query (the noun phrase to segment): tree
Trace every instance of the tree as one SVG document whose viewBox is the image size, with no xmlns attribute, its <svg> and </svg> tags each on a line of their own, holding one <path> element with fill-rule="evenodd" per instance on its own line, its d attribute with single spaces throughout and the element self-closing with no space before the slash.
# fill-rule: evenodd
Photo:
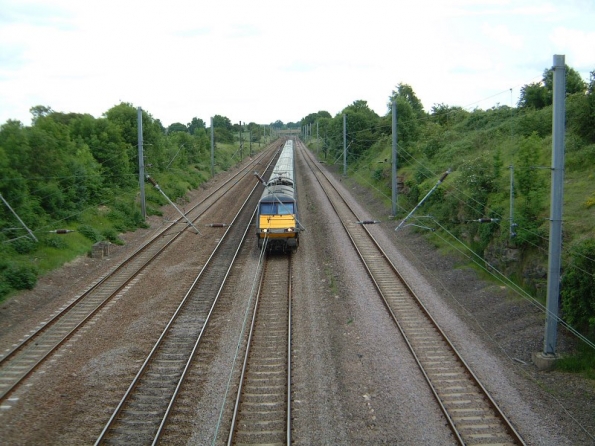
<svg viewBox="0 0 595 446">
<path fill-rule="evenodd" d="M 537 82 L 524 85 L 521 89 L 518 105 L 521 108 L 531 108 L 540 109 L 545 107 L 551 103 L 551 98 L 548 97 L 548 92 L 541 82 Z"/>
<path fill-rule="evenodd" d="M 313 124 L 320 119 L 325 118 L 332 118 L 332 117 L 329 112 L 325 111 L 320 111 L 316 113 L 312 113 L 301 119 L 300 123 L 297 123 L 298 127 L 301 126 L 310 125 L 308 124 Z M 289 124 L 288 122 L 288 126 L 289 128 Z"/>
<path fill-rule="evenodd" d="M 578 72 L 567 65 L 565 65 L 565 80 L 566 94 L 569 95 L 577 93 L 584 93 L 587 89 L 587 85 Z M 550 95 L 553 94 L 553 70 L 549 69 L 545 69 L 543 75 L 543 84 Z"/>
<path fill-rule="evenodd" d="M 397 87 L 397 91 L 393 90 L 393 91 L 389 99 L 388 107 L 389 113 L 392 108 L 392 102 L 399 97 L 405 100 L 411 107 L 416 117 L 420 118 L 424 117 L 425 113 L 421 101 L 417 97 L 414 92 L 411 86 L 407 85 L 408 84 L 399 83 Z"/>
<path fill-rule="evenodd" d="M 213 126 L 216 140 L 223 143 L 233 143 L 234 140 L 232 130 L 233 126 L 229 118 L 219 115 L 215 115 L 213 118 Z"/>
<path fill-rule="evenodd" d="M 562 308 L 566 321 L 578 328 L 585 330 L 588 328 L 592 331 L 595 330 L 595 262 L 592 261 L 595 257 L 595 240 L 588 239 L 574 245 L 571 249 L 569 262 L 562 277 L 561 288 Z"/>
<path fill-rule="evenodd" d="M 167 131 L 166 133 L 169 134 L 173 132 L 188 132 L 188 130 L 187 126 L 181 123 L 177 122 L 170 124 L 170 126 L 168 126 Z"/>
<path fill-rule="evenodd" d="M 575 127 L 577 133 L 591 143 L 595 143 L 595 69 L 590 74 L 590 81 L 587 88 L 587 95 L 582 95 L 580 94 L 571 99 L 576 103 L 576 108 L 572 108 L 570 103 L 567 110 L 569 125 Z"/>
<path fill-rule="evenodd" d="M 90 115 L 82 115 L 77 119 L 69 123 L 71 138 L 76 140 L 80 139 L 88 146 L 95 159 L 100 165 L 100 169 L 101 175 L 105 182 L 119 186 L 125 186 L 136 180 L 134 175 L 135 169 L 130 163 L 127 153 L 128 146 L 123 139 L 117 125 L 105 118 L 95 118 Z"/>
<path fill-rule="evenodd" d="M 124 141 L 128 146 L 128 157 L 132 165 L 138 166 L 138 129 L 137 109 L 128 103 L 120 103 L 107 111 L 104 115 L 107 119 L 118 127 Z M 156 121 L 148 112 L 142 110 L 143 141 L 145 149 L 145 164 L 151 164 L 156 167 L 161 166 L 165 163 L 164 149 L 162 140 L 163 134 L 161 123 Z"/>
<path fill-rule="evenodd" d="M 440 103 L 442 104 L 435 104 L 432 106 L 431 115 L 432 121 L 433 121 L 443 126 L 451 125 L 460 121 L 469 113 L 461 107 L 457 106 L 450 106 Z"/>
<path fill-rule="evenodd" d="M 372 110 L 368 106 L 367 101 L 361 100 L 356 100 L 349 106 L 345 108 L 341 114 L 346 114 L 347 130 L 347 136 L 349 147 L 348 152 L 358 159 L 364 152 L 370 148 L 377 138 L 379 120 L 379 116 Z"/>
<path fill-rule="evenodd" d="M 47 106 L 38 105 L 30 108 L 30 112 L 33 116 L 32 122 L 35 123 L 37 119 L 46 116 L 54 112 L 53 111 L 50 106 Z"/>
<path fill-rule="evenodd" d="M 224 129 L 231 132 L 233 127 L 231 122 L 229 118 L 219 115 L 215 115 L 213 118 L 213 126 L 216 128 Z"/>
<path fill-rule="evenodd" d="M 202 129 L 206 129 L 206 125 L 204 121 L 199 118 L 196 117 L 192 118 L 191 122 L 187 124 L 188 132 L 193 135 L 198 131 Z"/>
<path fill-rule="evenodd" d="M 531 108 L 540 109 L 553 104 L 553 69 L 545 69 L 543 73 L 542 81 L 525 85 L 521 88 L 521 92 L 518 104 L 520 108 Z M 567 95 L 571 95 L 577 93 L 585 93 L 587 89 L 587 85 L 578 72 L 566 64 L 565 86 Z"/>
</svg>

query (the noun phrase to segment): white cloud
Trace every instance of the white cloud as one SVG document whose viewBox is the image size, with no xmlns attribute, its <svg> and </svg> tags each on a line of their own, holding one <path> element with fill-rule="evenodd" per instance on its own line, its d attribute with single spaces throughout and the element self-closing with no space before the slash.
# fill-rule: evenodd
<svg viewBox="0 0 595 446">
<path fill-rule="evenodd" d="M 565 54 L 568 66 L 595 69 L 593 61 L 595 10 L 576 0 L 562 4 L 532 0 L 440 1 L 371 0 L 359 2 L 305 0 L 297 3 L 262 0 L 255 2 L 227 0 L 214 2 L 182 0 L 159 1 L 91 0 L 0 1 L 0 48 L 0 123 L 12 118 L 30 123 L 29 107 L 45 104 L 58 111 L 88 113 L 99 116 L 122 100 L 144 108 L 166 125 L 176 121 L 188 122 L 195 116 L 207 121 L 216 113 L 237 120 L 267 123 L 277 120 L 297 121 L 309 113 L 326 110 L 334 115 L 355 100 L 365 100 L 378 114 L 386 114 L 388 98 L 399 82 L 410 84 L 428 110 L 435 103 L 489 107 L 496 103 L 510 104 L 510 88 L 518 91 L 522 85 L 541 77 L 542 71 L 551 64 L 553 54 Z"/>
<path fill-rule="evenodd" d="M 560 48 L 560 51 L 565 53 L 567 64 L 570 63 L 573 68 L 584 71 L 590 71 L 595 70 L 595 31 L 591 31 L 571 29 L 565 27 L 555 28 L 551 36 L 551 41 L 556 48 Z"/>
</svg>

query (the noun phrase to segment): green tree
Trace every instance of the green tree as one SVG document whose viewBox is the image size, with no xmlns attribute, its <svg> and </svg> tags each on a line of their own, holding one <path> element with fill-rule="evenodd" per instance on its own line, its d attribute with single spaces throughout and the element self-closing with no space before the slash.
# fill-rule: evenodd
<svg viewBox="0 0 595 446">
<path fill-rule="evenodd" d="M 518 106 L 521 108 L 531 108 L 540 109 L 545 107 L 551 103 L 547 89 L 543 86 L 541 82 L 537 82 L 524 85 L 521 90 Z"/>
<path fill-rule="evenodd" d="M 377 139 L 378 127 L 380 120 L 379 116 L 375 112 L 369 108 L 367 101 L 361 100 L 357 100 L 343 110 L 342 114 L 346 114 L 348 152 L 351 156 L 357 159 L 366 151 L 370 148 Z"/>
<path fill-rule="evenodd" d="M 134 166 L 131 166 L 127 151 L 128 146 L 124 141 L 116 124 L 105 118 L 95 118 L 90 115 L 83 115 L 78 119 L 71 121 L 69 125 L 72 139 L 81 139 L 89 148 L 95 159 L 100 165 L 99 172 L 106 183 L 119 186 L 124 186 L 132 184 L 136 181 L 135 170 Z"/>
<path fill-rule="evenodd" d="M 590 80 L 588 85 L 586 94 L 578 94 L 574 97 L 569 99 L 567 110 L 568 121 L 570 129 L 575 129 L 578 135 L 584 138 L 591 143 L 595 143 L 595 69 L 590 74 Z M 574 108 L 572 102 L 577 103 Z"/>
<path fill-rule="evenodd" d="M 127 153 L 130 164 L 134 166 L 138 166 L 138 114 L 137 109 L 128 103 L 120 103 L 107 111 L 104 116 L 111 122 L 117 126 L 123 140 L 127 145 Z M 142 110 L 142 118 L 143 140 L 145 159 L 145 165 L 150 165 L 156 168 L 164 167 L 165 160 L 162 125 L 159 121 L 154 119 L 148 112 Z"/>
<path fill-rule="evenodd" d="M 205 123 L 202 119 L 195 117 L 193 118 L 192 118 L 191 122 L 187 124 L 188 132 L 193 135 L 197 133 L 200 130 L 206 130 L 206 125 Z"/>
<path fill-rule="evenodd" d="M 215 115 L 213 118 L 213 125 L 216 142 L 217 141 L 224 143 L 233 143 L 234 139 L 232 131 L 233 130 L 233 126 L 229 118 L 219 115 Z"/>
<path fill-rule="evenodd" d="M 561 287 L 561 295 L 563 315 L 564 319 L 572 325 L 581 330 L 585 330 L 595 331 L 595 261 L 595 240 L 591 239 L 587 239 L 574 245 L 570 251 L 570 258 L 562 276 Z"/>
<path fill-rule="evenodd" d="M 387 104 L 389 112 L 392 108 L 392 103 L 396 98 L 401 98 L 410 105 L 412 110 L 414 114 L 417 118 L 422 118 L 425 114 L 424 110 L 423 105 L 416 95 L 411 86 L 407 84 L 399 83 L 397 87 L 397 91 L 393 90 L 389 99 L 389 103 Z"/>
<path fill-rule="evenodd" d="M 553 100 L 553 69 L 545 69 L 542 78 L 541 82 L 533 83 L 525 85 L 521 88 L 521 92 L 518 104 L 519 108 L 531 108 L 540 109 L 552 104 Z M 587 89 L 587 85 L 578 72 L 566 64 L 565 86 L 567 95 L 571 95 L 577 93 L 584 93 Z"/>
<path fill-rule="evenodd" d="M 177 122 L 170 124 L 167 129 L 166 133 L 169 134 L 173 132 L 188 132 L 188 130 L 187 126 L 181 123 Z"/>
<path fill-rule="evenodd" d="M 542 211 L 543 201 L 547 195 L 543 179 L 538 168 L 540 164 L 541 138 L 535 133 L 529 137 L 522 139 L 519 146 L 515 168 L 515 181 L 516 185 L 515 190 L 518 195 L 517 201 L 519 209 L 516 220 L 519 226 L 518 234 L 516 240 L 517 244 L 527 244 L 538 245 L 540 242 L 540 233 L 539 228 L 541 223 L 539 216 Z"/>
</svg>

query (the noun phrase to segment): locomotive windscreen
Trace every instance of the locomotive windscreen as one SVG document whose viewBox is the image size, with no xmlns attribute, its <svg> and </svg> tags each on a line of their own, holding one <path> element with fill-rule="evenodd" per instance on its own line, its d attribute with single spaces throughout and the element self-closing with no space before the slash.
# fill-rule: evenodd
<svg viewBox="0 0 595 446">
<path fill-rule="evenodd" d="M 261 203 L 260 214 L 271 215 L 287 215 L 294 214 L 294 203 Z"/>
</svg>

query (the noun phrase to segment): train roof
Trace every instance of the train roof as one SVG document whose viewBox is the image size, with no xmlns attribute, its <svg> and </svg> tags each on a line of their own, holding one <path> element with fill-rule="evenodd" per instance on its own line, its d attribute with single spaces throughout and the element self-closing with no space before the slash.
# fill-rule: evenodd
<svg viewBox="0 0 595 446">
<path fill-rule="evenodd" d="M 293 159 L 294 155 L 293 148 L 293 140 L 288 140 L 285 144 L 270 177 L 268 184 L 274 185 L 281 183 L 291 183 L 292 186 L 294 182 L 294 170 L 293 172 L 294 164 Z"/>
<path fill-rule="evenodd" d="M 289 200 L 290 201 L 294 200 L 295 195 L 294 182 L 293 159 L 294 155 L 293 148 L 293 140 L 288 140 L 282 149 L 261 197 L 261 201 Z"/>
</svg>

